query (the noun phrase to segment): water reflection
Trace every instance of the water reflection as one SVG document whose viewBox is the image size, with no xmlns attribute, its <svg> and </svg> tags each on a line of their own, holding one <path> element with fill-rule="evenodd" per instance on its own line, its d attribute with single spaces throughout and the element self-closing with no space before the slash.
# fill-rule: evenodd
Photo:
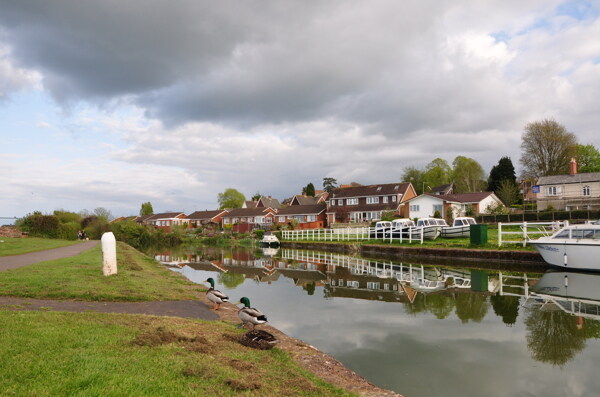
<svg viewBox="0 0 600 397">
<path fill-rule="evenodd" d="M 268 316 L 273 325 L 330 353 L 374 383 L 408 395 L 478 395 L 484 386 L 489 396 L 520 395 L 593 395 L 592 391 L 600 389 L 600 384 L 590 364 L 600 359 L 600 345 L 596 340 L 600 334 L 600 275 L 554 272 L 543 274 L 525 274 L 427 266 L 385 261 L 375 261 L 332 253 L 286 249 L 262 251 L 243 249 L 209 248 L 201 251 L 161 252 L 156 258 L 197 283 L 212 275 L 230 296 L 249 296 Z M 428 373 L 435 373 L 435 379 L 427 378 Z"/>
</svg>

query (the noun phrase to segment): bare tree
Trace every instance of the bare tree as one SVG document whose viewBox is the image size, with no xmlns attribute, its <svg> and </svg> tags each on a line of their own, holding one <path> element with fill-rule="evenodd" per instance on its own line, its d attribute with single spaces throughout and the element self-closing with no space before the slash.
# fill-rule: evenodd
<svg viewBox="0 0 600 397">
<path fill-rule="evenodd" d="M 577 156 L 577 140 L 575 135 L 567 131 L 565 127 L 552 119 L 546 119 L 539 122 L 531 122 L 526 125 L 521 144 L 522 154 L 520 162 L 523 167 L 523 177 L 534 177 L 564 174 L 568 173 L 570 159 Z"/>
</svg>

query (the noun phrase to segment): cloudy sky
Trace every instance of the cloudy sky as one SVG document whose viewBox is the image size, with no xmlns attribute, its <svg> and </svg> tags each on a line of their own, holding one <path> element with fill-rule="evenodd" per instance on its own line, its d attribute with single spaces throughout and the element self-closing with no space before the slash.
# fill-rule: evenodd
<svg viewBox="0 0 600 397">
<path fill-rule="evenodd" d="M 405 166 L 423 166 L 438 156 L 451 162 L 457 155 L 472 157 L 488 171 L 503 156 L 510 156 L 517 167 L 520 156 L 520 141 L 525 123 L 552 117 L 576 134 L 580 142 L 600 147 L 600 1 L 511 0 L 411 1 L 388 0 L 307 2 L 299 1 L 253 1 L 53 0 L 0 0 L 0 216 L 21 216 L 37 209 L 47 213 L 59 208 L 74 211 L 106 207 L 116 216 L 138 214 L 142 202 L 151 201 L 156 212 L 215 209 L 217 194 L 232 186 L 249 197 L 257 192 L 283 199 L 297 193 L 310 181 L 320 189 L 323 177 L 335 177 L 339 182 L 388 183 L 399 181 Z"/>
</svg>

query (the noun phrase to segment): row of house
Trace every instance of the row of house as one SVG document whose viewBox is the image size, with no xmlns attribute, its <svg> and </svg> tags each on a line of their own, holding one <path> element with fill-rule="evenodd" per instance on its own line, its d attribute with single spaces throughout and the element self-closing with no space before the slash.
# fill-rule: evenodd
<svg viewBox="0 0 600 397">
<path fill-rule="evenodd" d="M 184 225 L 191 228 L 197 228 L 209 224 L 218 224 L 238 232 L 248 232 L 256 228 L 269 229 L 274 225 L 282 225 L 293 224 L 301 229 L 323 228 L 338 223 L 349 223 L 368 222 L 381 219 L 387 213 L 397 216 L 410 218 L 432 216 L 438 211 L 441 217 L 453 217 L 464 215 L 470 208 L 477 213 L 482 213 L 491 205 L 501 205 L 500 200 L 491 192 L 452 194 L 452 187 L 419 196 L 410 182 L 352 186 L 334 189 L 331 193 L 320 192 L 314 197 L 296 195 L 285 201 L 288 205 L 282 205 L 277 199 L 270 197 L 262 197 L 256 201 L 246 201 L 241 208 L 218 210 L 197 211 L 188 215 L 174 212 L 151 215 L 136 218 L 138 222 L 149 224 L 161 229 L 169 230 L 176 225 Z"/>
</svg>

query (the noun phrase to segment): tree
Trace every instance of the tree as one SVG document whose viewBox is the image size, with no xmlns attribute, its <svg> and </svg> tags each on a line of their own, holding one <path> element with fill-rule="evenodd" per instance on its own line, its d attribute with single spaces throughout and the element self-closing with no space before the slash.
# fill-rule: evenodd
<svg viewBox="0 0 600 397">
<path fill-rule="evenodd" d="M 325 177 L 324 179 L 323 177 L 323 188 L 327 193 L 331 193 L 332 190 L 336 188 L 337 188 L 337 180 L 334 178 L 329 177 Z"/>
<path fill-rule="evenodd" d="M 546 119 L 540 122 L 532 122 L 527 124 L 522 139 L 521 148 L 522 152 L 520 162 L 523 167 L 523 176 L 527 178 L 534 177 L 565 174 L 568 173 L 570 160 L 577 155 L 577 140 L 575 135 L 567 131 L 565 127 L 552 119 Z"/>
<path fill-rule="evenodd" d="M 600 152 L 596 148 L 596 147 L 590 144 L 584 145 L 579 144 L 577 147 L 577 156 L 578 172 L 586 173 L 593 172 L 600 172 Z"/>
<path fill-rule="evenodd" d="M 425 181 L 424 176 L 424 171 L 421 170 L 415 167 L 410 166 L 405 168 L 401 178 L 403 182 L 410 182 L 418 195 L 423 193 L 423 182 Z"/>
<path fill-rule="evenodd" d="M 485 176 L 483 169 L 479 163 L 473 159 L 462 156 L 457 156 L 453 162 L 453 169 L 452 174 L 455 187 L 455 193 L 464 193 L 481 191 L 485 188 L 484 174 Z"/>
<path fill-rule="evenodd" d="M 492 167 L 488 180 L 488 191 L 497 192 L 498 189 L 502 180 L 508 180 L 516 184 L 516 176 L 515 169 L 510 157 L 503 157 L 499 160 L 498 164 Z"/>
<path fill-rule="evenodd" d="M 232 208 L 241 208 L 245 200 L 245 196 L 240 192 L 233 188 L 228 188 L 223 192 L 218 194 L 217 200 L 219 204 L 219 209 Z"/>
<path fill-rule="evenodd" d="M 103 207 L 98 207 L 94 209 L 94 213 L 97 217 L 105 222 L 109 222 L 110 221 L 114 218 L 110 210 L 107 209 Z"/>
<path fill-rule="evenodd" d="M 313 184 L 312 183 L 308 183 L 307 186 L 302 189 L 302 193 L 306 196 L 314 197 L 315 195 L 315 189 Z"/>
<path fill-rule="evenodd" d="M 258 191 L 252 196 L 251 200 L 253 201 L 257 201 L 260 200 L 260 199 L 263 195 L 259 192 Z"/>
<path fill-rule="evenodd" d="M 504 204 L 507 207 L 509 207 L 517 201 L 519 193 L 519 189 L 516 183 L 508 179 L 504 179 L 500 181 L 500 185 L 496 191 L 496 194 Z"/>
<path fill-rule="evenodd" d="M 441 185 L 448 184 L 450 181 L 452 170 L 450 166 L 446 160 L 439 158 L 437 158 L 432 161 L 425 167 L 425 171 L 423 175 L 424 182 L 433 187 Z"/>
<path fill-rule="evenodd" d="M 140 212 L 140 216 L 151 215 L 153 214 L 153 208 L 151 203 L 150 202 L 146 202 L 141 204 Z"/>
</svg>

